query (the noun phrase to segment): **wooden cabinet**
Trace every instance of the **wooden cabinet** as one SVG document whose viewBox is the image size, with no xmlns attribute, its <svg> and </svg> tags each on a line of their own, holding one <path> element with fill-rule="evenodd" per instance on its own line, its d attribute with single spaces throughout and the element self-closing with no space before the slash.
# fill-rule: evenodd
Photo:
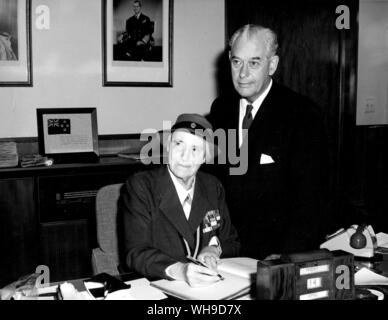
<svg viewBox="0 0 388 320">
<path fill-rule="evenodd" d="M 33 272 L 37 266 L 38 256 L 38 239 L 37 235 L 38 225 L 34 196 L 34 182 L 33 178 L 20 178 L 16 179 L 8 179 L 0 180 L 0 251 L 1 255 L 0 262 L 0 287 L 14 280 L 23 275 Z"/>
<path fill-rule="evenodd" d="M 95 195 L 101 187 L 108 184 L 124 182 L 132 172 L 146 169 L 141 163 L 131 160 L 113 157 L 101 159 L 99 163 L 87 164 L 65 164 L 48 167 L 0 169 L 0 248 L 2 255 L 0 266 L 0 287 L 24 275 L 33 273 L 38 265 L 48 265 L 50 272 L 50 280 L 55 281 L 89 276 L 91 272 L 91 251 L 96 245 L 95 204 Z"/>
</svg>

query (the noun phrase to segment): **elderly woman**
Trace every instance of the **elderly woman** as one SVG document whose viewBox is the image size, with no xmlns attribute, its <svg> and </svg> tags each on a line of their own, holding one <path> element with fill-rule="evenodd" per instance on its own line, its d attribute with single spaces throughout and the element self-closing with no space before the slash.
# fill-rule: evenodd
<svg viewBox="0 0 388 320">
<path fill-rule="evenodd" d="M 166 143 L 168 155 L 168 164 L 155 169 L 136 174 L 128 179 L 121 203 L 124 217 L 126 260 L 129 267 L 147 277 L 183 280 L 192 286 L 205 286 L 219 280 L 217 272 L 217 263 L 221 257 L 229 257 L 238 255 L 240 245 L 237 239 L 237 234 L 231 223 L 222 185 L 214 176 L 198 171 L 202 163 L 211 161 L 213 157 L 211 150 L 212 128 L 209 122 L 202 116 L 195 114 L 184 114 L 179 116 Z M 193 263 L 199 261 L 208 267 Z"/>
</svg>

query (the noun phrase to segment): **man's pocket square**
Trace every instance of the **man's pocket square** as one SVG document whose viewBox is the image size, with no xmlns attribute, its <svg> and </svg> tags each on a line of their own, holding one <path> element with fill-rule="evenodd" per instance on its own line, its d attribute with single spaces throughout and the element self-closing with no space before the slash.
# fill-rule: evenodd
<svg viewBox="0 0 388 320">
<path fill-rule="evenodd" d="M 274 163 L 274 161 L 271 156 L 265 154 L 261 154 L 260 163 L 261 164 L 267 164 Z"/>
</svg>

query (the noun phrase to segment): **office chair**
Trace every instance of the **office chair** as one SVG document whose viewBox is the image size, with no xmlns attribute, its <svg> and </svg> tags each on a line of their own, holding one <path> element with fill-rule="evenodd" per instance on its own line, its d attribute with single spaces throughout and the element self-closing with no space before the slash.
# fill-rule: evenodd
<svg viewBox="0 0 388 320">
<path fill-rule="evenodd" d="M 120 194 L 120 190 L 123 184 L 113 184 L 102 187 L 98 192 L 96 196 L 96 214 L 97 236 L 97 240 L 98 248 L 92 249 L 92 267 L 94 275 L 105 272 L 112 275 L 116 275 L 120 273 L 119 266 L 120 262 L 119 253 L 118 235 L 117 224 L 117 211 L 118 205 L 117 205 Z"/>
</svg>

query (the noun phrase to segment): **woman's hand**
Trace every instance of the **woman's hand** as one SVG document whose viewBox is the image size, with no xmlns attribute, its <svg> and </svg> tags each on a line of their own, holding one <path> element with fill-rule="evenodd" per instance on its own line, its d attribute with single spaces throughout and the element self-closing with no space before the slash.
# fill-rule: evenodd
<svg viewBox="0 0 388 320">
<path fill-rule="evenodd" d="M 186 263 L 184 269 L 184 273 L 185 281 L 192 287 L 204 287 L 212 284 L 218 281 L 219 281 L 219 279 L 216 271 L 206 267 L 194 264 L 195 263 Z"/>
<path fill-rule="evenodd" d="M 198 260 L 203 263 L 211 269 L 215 271 L 217 271 L 217 266 L 220 259 L 219 256 L 219 251 L 216 247 L 212 246 L 208 246 L 203 248 L 199 254 L 198 253 L 197 260 Z"/>
<path fill-rule="evenodd" d="M 187 263 L 177 262 L 169 268 L 168 275 L 174 279 L 178 280 L 185 281 L 192 287 L 202 287 L 210 285 L 215 282 L 219 281 L 219 277 L 217 276 L 217 272 L 209 268 L 189 262 Z"/>
</svg>

